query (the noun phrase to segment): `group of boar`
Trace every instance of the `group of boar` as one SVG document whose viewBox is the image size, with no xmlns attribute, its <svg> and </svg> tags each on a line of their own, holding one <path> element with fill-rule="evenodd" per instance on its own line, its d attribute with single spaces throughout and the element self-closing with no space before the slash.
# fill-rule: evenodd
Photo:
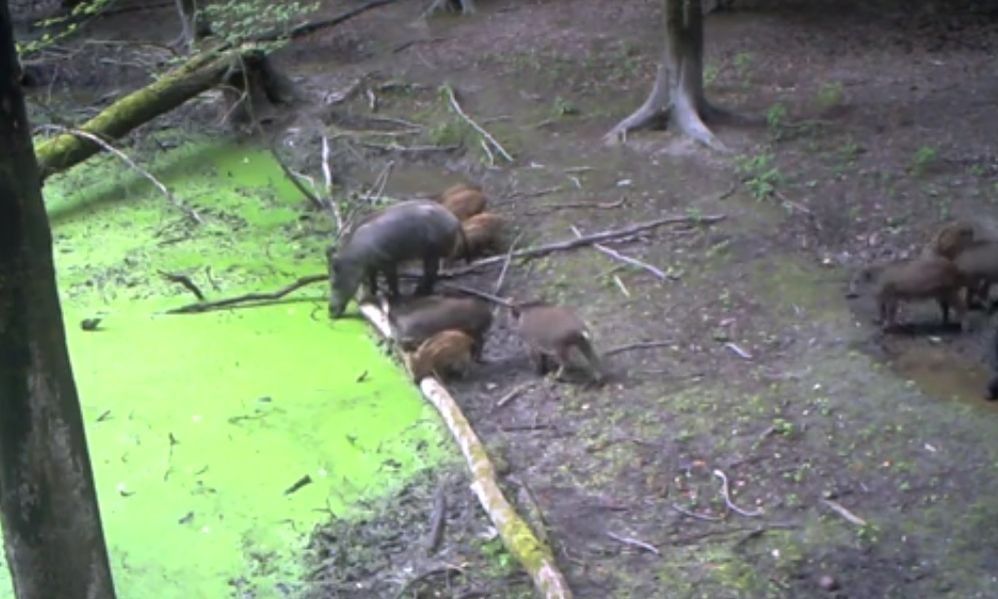
<svg viewBox="0 0 998 599">
<path fill-rule="evenodd" d="M 481 361 L 485 338 L 493 322 L 493 313 L 490 304 L 474 297 L 434 295 L 433 290 L 441 260 L 470 259 L 475 256 L 501 250 L 504 245 L 504 221 L 498 215 L 485 211 L 487 199 L 480 187 L 458 183 L 432 199 L 403 201 L 365 217 L 344 236 L 337 251 L 328 255 L 331 291 L 329 306 L 330 316 L 338 318 L 364 281 L 371 299 L 377 297 L 379 272 L 387 281 L 386 310 L 394 339 L 407 354 L 406 363 L 416 382 L 429 375 L 465 374 L 473 361 Z M 528 347 L 529 356 L 541 374 L 548 373 L 552 360 L 559 366 L 554 377 L 561 378 L 569 365 L 572 348 L 578 349 L 588 361 L 596 380 L 602 380 L 601 364 L 591 344 L 591 335 L 585 323 L 570 309 L 540 301 L 507 303 L 517 331 Z M 402 298 L 399 292 L 397 269 L 400 263 L 416 259 L 423 261 L 423 273 L 412 297 Z"/>
<path fill-rule="evenodd" d="M 998 281 L 998 240 L 981 238 L 973 225 L 962 221 L 946 223 L 940 228 L 920 255 L 911 259 L 864 271 L 864 277 L 877 277 L 876 298 L 883 330 L 892 329 L 896 323 L 898 309 L 900 301 L 936 300 L 941 308 L 943 324 L 949 322 L 949 309 L 953 309 L 964 331 L 969 329 L 968 309 L 980 306 L 989 311 L 991 285 Z M 998 364 L 988 387 L 987 395 L 990 400 L 998 399 Z M 993 342 L 998 362 L 998 331 Z"/>
</svg>

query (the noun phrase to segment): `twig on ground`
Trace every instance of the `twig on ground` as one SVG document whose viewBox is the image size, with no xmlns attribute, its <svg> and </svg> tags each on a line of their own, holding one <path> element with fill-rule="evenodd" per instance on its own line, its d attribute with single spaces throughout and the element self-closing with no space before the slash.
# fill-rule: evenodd
<svg viewBox="0 0 998 599">
<path fill-rule="evenodd" d="M 539 206 L 535 209 L 526 211 L 525 214 L 530 215 L 535 215 L 557 210 L 566 209 L 611 209 L 621 207 L 624 203 L 626 199 L 622 198 L 614 202 L 591 203 L 577 202 L 554 204 Z"/>
<path fill-rule="evenodd" d="M 723 345 L 741 358 L 747 360 L 752 360 L 753 357 L 752 354 L 742 348 L 734 342 L 728 342 Z"/>
<path fill-rule="evenodd" d="M 395 596 L 398 599 L 405 597 L 409 589 L 421 581 L 437 574 L 454 572 L 459 574 L 465 572 L 461 567 L 449 564 L 445 564 L 425 571 L 406 582 Z"/>
<path fill-rule="evenodd" d="M 720 214 L 695 217 L 691 216 L 671 216 L 659 218 L 645 223 L 634 224 L 618 229 L 610 230 L 524 249 L 513 252 L 512 258 L 534 258 L 555 252 L 570 250 L 600 242 L 633 235 L 640 232 L 671 224 L 712 224 L 725 219 L 726 215 Z M 448 274 L 452 276 L 457 276 L 472 272 L 480 268 L 502 262 L 505 256 L 493 256 L 460 268 L 451 270 Z"/>
<path fill-rule="evenodd" d="M 514 304 L 509 300 L 475 288 L 455 283 L 445 283 L 440 286 L 445 289 L 456 291 L 476 296 L 498 305 L 510 307 Z M 412 275 L 407 273 L 405 274 L 400 274 L 400 277 L 407 278 L 420 278 L 422 275 Z"/>
<path fill-rule="evenodd" d="M 159 269 L 158 273 L 165 279 L 171 282 L 180 284 L 196 296 L 199 301 L 204 301 L 205 297 L 199 287 L 188 277 L 186 275 L 170 273 Z"/>
<path fill-rule="evenodd" d="M 290 495 L 301 489 L 303 487 L 313 482 L 310 476 L 306 474 L 299 479 L 292 485 L 287 489 L 284 492 L 285 495 Z"/>
<path fill-rule="evenodd" d="M 676 504 L 672 504 L 672 509 L 683 515 L 699 520 L 713 522 L 724 520 L 724 516 L 717 516 L 702 514 L 688 510 Z"/>
<path fill-rule="evenodd" d="M 130 167 L 152 183 L 173 205 L 185 213 L 189 219 L 198 224 L 204 224 L 202 217 L 193 209 L 187 206 L 179 199 L 158 179 L 148 171 L 140 166 L 124 153 L 97 135 L 83 130 L 48 124 L 40 127 L 40 129 L 57 131 L 61 133 L 74 135 L 83 138 L 92 142 L 118 157 Z"/>
<path fill-rule="evenodd" d="M 385 152 L 415 153 L 438 152 L 453 152 L 461 147 L 454 144 L 442 146 L 434 145 L 420 145 L 406 146 L 393 142 L 386 144 L 380 144 L 360 141 L 359 145 L 369 148 Z"/>
<path fill-rule="evenodd" d="M 614 282 L 620 290 L 625 297 L 630 298 L 631 294 L 618 275 L 614 274 L 612 278 Z"/>
<path fill-rule="evenodd" d="M 339 204 L 332 195 L 333 189 L 333 181 L 330 163 L 330 148 L 328 139 L 324 134 L 321 139 L 321 167 L 323 175 L 326 195 L 329 200 L 329 208 L 335 222 L 337 229 L 337 235 L 344 235 L 344 218 L 340 208 Z"/>
<path fill-rule="evenodd" d="M 495 160 L 494 156 L 485 139 L 484 138 L 479 140 L 482 148 L 488 159 L 488 164 L 491 168 L 495 166 Z"/>
<path fill-rule="evenodd" d="M 495 404 L 496 408 L 501 408 L 524 392 L 538 384 L 538 381 L 528 381 L 528 382 L 517 385 L 499 399 Z"/>
<path fill-rule="evenodd" d="M 262 301 L 271 301 L 279 299 L 300 288 L 316 282 L 328 280 L 328 274 L 321 274 L 302 277 L 281 289 L 273 292 L 255 292 L 209 302 L 200 302 L 183 306 L 166 311 L 167 314 L 176 314 L 199 313 L 232 306 L 240 303 Z"/>
<path fill-rule="evenodd" d="M 610 538 L 625 545 L 633 546 L 660 556 L 661 554 L 657 548 L 649 543 L 631 537 L 621 536 L 607 530 L 605 534 Z"/>
<path fill-rule="evenodd" d="M 856 515 L 836 501 L 829 499 L 823 499 L 822 502 L 839 515 L 849 522 L 857 526 L 866 526 L 867 524 L 866 520 Z"/>
<path fill-rule="evenodd" d="M 515 192 L 509 196 L 509 199 L 529 199 L 563 191 L 564 187 L 559 185 L 528 192 Z"/>
<path fill-rule="evenodd" d="M 501 270 L 494 287 L 494 292 L 497 296 L 501 291 L 511 261 L 512 255 L 519 241 L 522 237 L 524 232 L 520 231 L 511 243 L 504 260 Z"/>
<path fill-rule="evenodd" d="M 399 53 L 412 46 L 419 44 L 430 44 L 448 40 L 448 38 L 442 37 L 433 37 L 430 38 L 410 40 L 402 43 L 396 46 L 391 50 L 393 54 Z"/>
<path fill-rule="evenodd" d="M 760 508 L 751 512 L 738 507 L 734 504 L 730 497 L 728 479 L 724 472 L 716 468 L 713 472 L 714 476 L 720 478 L 722 483 L 721 493 L 728 509 L 746 517 L 757 517 L 763 515 L 765 511 Z"/>
<path fill-rule="evenodd" d="M 676 342 L 673 340 L 657 340 L 655 341 L 645 341 L 632 343 L 611 348 L 603 352 L 603 355 L 611 355 L 634 350 L 673 346 Z"/>
<path fill-rule="evenodd" d="M 389 179 L 395 163 L 394 161 L 388 161 L 379 173 L 371 187 L 362 197 L 362 199 L 372 204 L 382 197 L 385 188 Z"/>
<path fill-rule="evenodd" d="M 514 162 L 513 158 L 499 142 L 486 130 L 476 122 L 463 110 L 456 97 L 453 88 L 446 84 L 443 89 L 451 106 L 459 116 L 480 134 L 482 138 L 488 142 L 503 158 L 509 162 Z"/>
<path fill-rule="evenodd" d="M 286 177 L 294 186 L 310 203 L 315 209 L 324 210 L 326 207 L 325 203 L 312 191 L 306 188 L 294 171 L 290 168 L 282 158 L 274 145 L 270 143 L 269 150 L 272 156 L 279 166 Z M 262 128 L 254 117 L 254 121 L 262 134 Z"/>
<path fill-rule="evenodd" d="M 442 539 L 446 518 L 447 505 L 446 504 L 446 482 L 441 482 L 435 492 L 433 499 L 433 509 L 431 517 L 430 527 L 426 544 L 426 551 L 427 555 L 433 555 L 436 551 Z"/>
<path fill-rule="evenodd" d="M 660 280 L 665 281 L 669 279 L 666 273 L 658 268 L 635 258 L 630 257 L 604 245 L 597 243 L 593 243 L 593 248 L 604 254 L 627 264 L 641 268 L 649 272 Z M 584 238 L 581 232 L 575 225 L 571 225 L 571 229 L 577 238 Z"/>
</svg>

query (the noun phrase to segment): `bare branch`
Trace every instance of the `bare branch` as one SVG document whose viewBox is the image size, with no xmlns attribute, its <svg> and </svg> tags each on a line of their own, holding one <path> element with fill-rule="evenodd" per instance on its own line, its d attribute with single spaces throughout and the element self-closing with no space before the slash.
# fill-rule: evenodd
<svg viewBox="0 0 998 599">
<path fill-rule="evenodd" d="M 513 158 L 499 142 L 486 130 L 465 113 L 458 101 L 455 95 L 453 88 L 448 85 L 444 85 L 443 90 L 446 95 L 451 106 L 460 117 L 464 120 L 482 136 L 503 158 L 509 162 L 514 162 Z"/>
<path fill-rule="evenodd" d="M 204 222 L 200 215 L 193 209 L 188 207 L 179 199 L 158 179 L 148 171 L 140 166 L 124 153 L 97 135 L 78 129 L 70 128 L 50 124 L 39 127 L 40 129 L 51 130 L 69 134 L 86 139 L 112 153 L 148 180 L 175 206 L 186 214 L 188 218 L 198 224 L 203 224 Z"/>
</svg>

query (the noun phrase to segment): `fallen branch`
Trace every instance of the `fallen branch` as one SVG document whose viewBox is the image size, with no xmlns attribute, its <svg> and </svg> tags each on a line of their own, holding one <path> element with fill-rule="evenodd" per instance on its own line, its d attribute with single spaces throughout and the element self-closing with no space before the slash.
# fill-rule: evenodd
<svg viewBox="0 0 998 599">
<path fill-rule="evenodd" d="M 529 192 L 515 192 L 509 196 L 509 199 L 529 199 L 563 191 L 564 186 L 553 186 L 551 187 L 545 188 Z"/>
<path fill-rule="evenodd" d="M 506 254 L 501 270 L 494 287 L 494 292 L 497 296 L 500 293 L 505 280 L 506 273 L 511 262 L 512 255 L 519 241 L 522 238 L 523 232 L 522 230 L 513 240 Z"/>
<path fill-rule="evenodd" d="M 194 222 L 200 224 L 204 222 L 200 216 L 195 210 L 184 205 L 182 201 L 175 197 L 164 184 L 148 171 L 140 166 L 124 153 L 97 135 L 86 131 L 49 124 L 39 127 L 43 130 L 50 130 L 88 140 L 113 154 L 152 183 L 171 203 L 183 212 Z"/>
<path fill-rule="evenodd" d="M 603 355 L 611 355 L 639 349 L 645 349 L 671 346 L 675 344 L 675 340 L 660 340 L 656 341 L 645 341 L 632 343 L 611 348 L 603 352 Z"/>
<path fill-rule="evenodd" d="M 495 470 L 484 447 L 454 399 L 434 377 L 424 377 L 419 384 L 420 388 L 427 400 L 435 406 L 462 451 L 472 476 L 471 488 L 496 528 L 506 548 L 518 561 L 531 578 L 540 596 L 551 599 L 563 598 L 567 599 L 573 596 L 564 577 L 557 567 L 551 550 L 539 541 L 528 525 L 516 512 L 506 499 L 497 483 Z M 387 318 L 381 310 L 372 304 L 362 304 L 360 308 L 365 318 L 372 323 L 382 336 L 391 337 L 391 330 Z"/>
<path fill-rule="evenodd" d="M 620 229 L 608 231 L 531 248 L 515 251 L 510 254 L 511 258 L 533 258 L 555 252 L 573 249 L 597 242 L 630 236 L 642 231 L 669 224 L 691 223 L 710 224 L 723 220 L 726 215 L 710 215 L 701 217 L 665 217 L 646 223 L 633 225 Z M 173 314 L 203 312 L 232 306 L 243 302 L 270 301 L 278 299 L 295 290 L 310 284 L 328 280 L 328 272 L 301 277 L 294 282 L 276 292 L 255 292 L 220 300 L 186 305 L 167 311 Z M 506 260 L 506 256 L 493 256 L 457 269 L 440 273 L 441 278 L 456 277 Z M 479 290 L 453 283 L 446 283 L 444 287 L 478 296 L 494 303 L 508 307 L 512 303 L 504 298 Z M 408 278 L 422 276 L 409 273 L 399 273 L 400 277 Z"/>
<path fill-rule="evenodd" d="M 724 516 L 717 516 L 702 514 L 688 510 L 676 504 L 672 504 L 672 509 L 683 515 L 699 520 L 713 522 L 724 520 Z"/>
<path fill-rule="evenodd" d="M 496 403 L 496 408 L 501 408 L 525 391 L 537 385 L 538 381 L 529 381 L 516 386 L 499 399 Z"/>
<path fill-rule="evenodd" d="M 724 472 L 716 468 L 713 473 L 716 477 L 720 478 L 722 482 L 721 492 L 726 505 L 728 509 L 746 517 L 757 517 L 764 514 L 764 510 L 760 509 L 751 512 L 738 507 L 733 502 L 730 497 L 728 480 Z"/>
<path fill-rule="evenodd" d="M 442 286 L 443 288 L 479 297 L 495 304 L 507 307 L 511 307 L 513 304 L 510 300 L 467 286 L 454 283 L 444 283 Z M 418 275 L 413 277 L 418 277 Z"/>
<path fill-rule="evenodd" d="M 526 211 L 525 214 L 530 215 L 535 215 L 557 210 L 566 209 L 611 209 L 619 207 L 624 204 L 626 199 L 622 198 L 617 201 L 613 202 L 596 203 L 574 202 L 568 203 L 552 204 L 541 206 L 533 210 Z"/>
<path fill-rule="evenodd" d="M 666 273 L 656 267 L 634 258 L 624 255 L 617 251 L 598 243 L 594 243 L 593 247 L 602 253 L 615 259 L 623 262 L 643 269 L 656 276 L 659 280 L 666 281 L 668 277 Z M 584 237 L 578 228 L 573 225 L 570 227 L 578 239 Z"/>
<path fill-rule="evenodd" d="M 660 556 L 661 554 L 659 550 L 654 546 L 646 542 L 631 537 L 621 536 L 609 531 L 606 531 L 606 536 L 620 543 L 627 545 L 636 547 Z"/>
<path fill-rule="evenodd" d="M 420 582 L 437 574 L 446 573 L 444 574 L 456 573 L 463 574 L 464 570 L 462 568 L 449 564 L 445 564 L 429 569 L 416 576 L 404 584 L 395 596 L 396 599 L 400 599 L 407 596 L 410 589 Z M 339 593 L 335 593 L 331 596 L 339 596 Z"/>
<path fill-rule="evenodd" d="M 426 548 L 427 555 L 433 555 L 436 551 L 442 539 L 446 517 L 446 484 L 441 482 L 435 492 L 433 500 L 433 509 L 431 517 L 430 529 L 427 537 Z"/>
<path fill-rule="evenodd" d="M 617 238 L 631 236 L 640 232 L 671 224 L 711 224 L 724 220 L 727 215 L 720 214 L 703 216 L 671 216 L 659 218 L 645 223 L 634 224 L 618 229 L 601 232 L 516 251 L 512 253 L 512 258 L 534 258 L 559 251 L 565 251 Z M 458 276 L 505 260 L 505 256 L 493 256 L 460 268 L 451 270 L 448 274 L 452 276 Z"/>
<path fill-rule="evenodd" d="M 867 522 L 862 518 L 859 517 L 836 501 L 829 499 L 823 499 L 822 502 L 839 515 L 849 522 L 857 526 L 866 526 Z"/>
<path fill-rule="evenodd" d="M 486 130 L 476 122 L 463 110 L 456 97 L 453 88 L 445 84 L 442 88 L 451 106 L 460 117 L 465 121 L 481 135 L 484 141 L 491 145 L 501 156 L 509 162 L 514 162 L 513 158 L 499 142 Z"/>
<path fill-rule="evenodd" d="M 199 313 L 232 306 L 240 303 L 260 301 L 271 301 L 279 299 L 300 288 L 316 282 L 328 280 L 327 274 L 302 277 L 281 289 L 274 292 L 255 292 L 209 302 L 200 302 L 183 306 L 166 311 L 167 314 L 176 314 Z"/>
<path fill-rule="evenodd" d="M 199 301 L 204 301 L 205 298 L 199 287 L 188 277 L 185 275 L 171 273 L 159 270 L 159 274 L 168 281 L 180 284 L 181 285 L 193 293 Z"/>
</svg>

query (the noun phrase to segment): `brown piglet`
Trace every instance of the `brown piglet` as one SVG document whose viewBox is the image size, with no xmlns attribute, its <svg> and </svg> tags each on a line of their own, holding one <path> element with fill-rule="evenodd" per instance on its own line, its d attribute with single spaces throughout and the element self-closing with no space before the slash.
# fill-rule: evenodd
<svg viewBox="0 0 998 599">
<path fill-rule="evenodd" d="M 592 345 L 592 336 L 586 324 L 570 309 L 545 302 L 536 301 L 511 305 L 511 310 L 519 335 L 526 342 L 530 356 L 540 374 L 545 374 L 548 370 L 548 359 L 552 358 L 559 365 L 554 377 L 560 380 L 569 365 L 572 347 L 578 349 L 588 361 L 593 378 L 600 383 L 604 377 L 600 361 Z"/>
</svg>

